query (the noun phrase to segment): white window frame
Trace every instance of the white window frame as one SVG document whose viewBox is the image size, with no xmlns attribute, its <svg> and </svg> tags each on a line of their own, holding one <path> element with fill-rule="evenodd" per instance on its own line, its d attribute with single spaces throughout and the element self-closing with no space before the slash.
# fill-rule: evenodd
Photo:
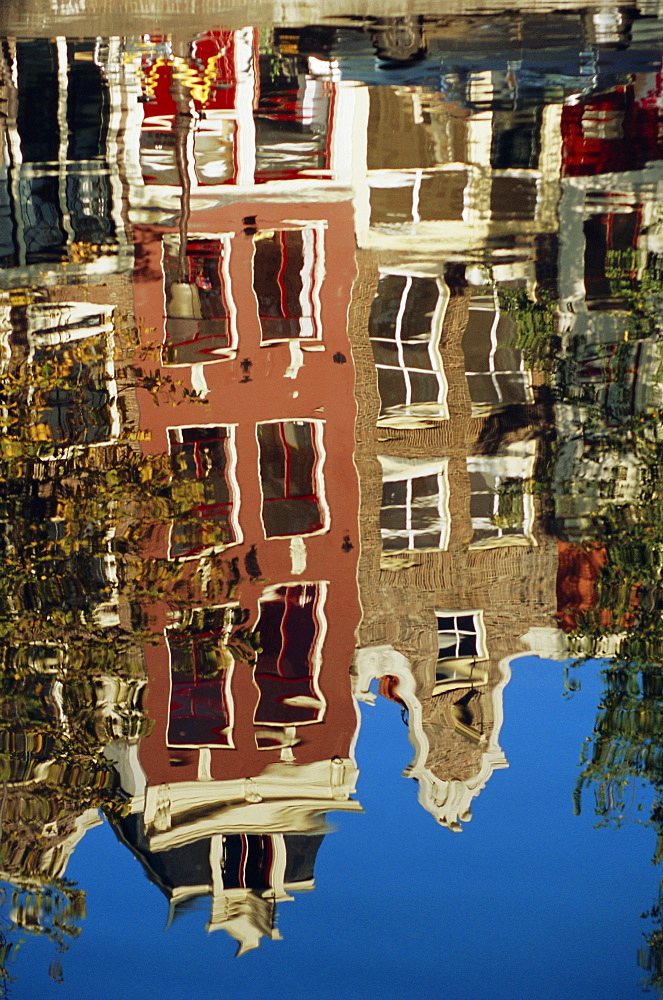
<svg viewBox="0 0 663 1000">
<path fill-rule="evenodd" d="M 497 332 L 502 312 L 499 305 L 498 294 L 495 290 L 492 300 L 483 297 L 471 299 L 470 303 L 469 312 L 489 312 L 494 314 L 490 332 L 490 346 L 488 358 L 488 367 L 487 371 L 475 372 L 466 370 L 465 374 L 468 381 L 468 390 L 470 386 L 470 379 L 474 376 L 489 376 L 497 397 L 497 402 L 471 403 L 472 408 L 471 415 L 475 417 L 484 416 L 489 413 L 497 412 L 505 405 L 502 391 L 497 376 L 502 375 L 522 375 L 522 384 L 525 397 L 520 405 L 531 404 L 534 400 L 531 381 L 531 372 L 525 369 L 521 351 L 519 369 L 498 369 L 495 362 L 495 357 L 499 346 Z"/>
<path fill-rule="evenodd" d="M 291 342 L 300 343 L 303 348 L 320 349 L 322 338 L 321 306 L 320 295 L 326 272 L 325 259 L 325 221 L 303 224 L 282 225 L 271 230 L 260 231 L 254 235 L 253 241 L 252 270 L 252 284 L 257 312 L 261 328 L 261 346 Z M 302 287 L 299 298 L 302 315 L 298 318 L 300 333 L 297 338 L 281 337 L 264 337 L 259 312 L 259 302 L 253 286 L 255 270 L 255 252 L 256 242 L 262 238 L 275 236 L 278 232 L 297 231 L 302 233 L 303 253 L 303 261 L 301 273 Z"/>
<path fill-rule="evenodd" d="M 26 309 L 28 353 L 28 363 L 33 364 L 36 349 L 44 347 L 54 347 L 83 340 L 101 335 L 105 336 L 105 349 L 104 366 L 106 375 L 105 384 L 108 396 L 110 430 L 108 438 L 102 441 L 56 447 L 53 453 L 41 456 L 48 461 L 58 460 L 81 452 L 87 448 L 102 447 L 119 439 L 121 426 L 118 404 L 118 392 L 115 374 L 114 305 L 72 301 L 55 303 L 30 303 Z M 93 316 L 99 317 L 99 325 L 91 326 L 76 325 Z M 28 406 L 33 402 L 35 389 L 31 388 L 28 395 Z"/>
<path fill-rule="evenodd" d="M 525 483 L 533 478 L 536 455 L 536 440 L 530 440 L 512 445 L 505 454 L 467 456 L 466 461 L 468 473 L 475 472 L 489 475 L 494 481 L 494 490 L 481 491 L 481 495 L 493 492 L 494 497 L 493 514 L 497 516 L 499 508 L 499 485 L 507 479 L 519 479 Z M 474 531 L 484 531 L 489 530 L 493 533 L 492 537 L 470 542 L 469 549 L 491 548 L 496 546 L 525 545 L 533 546 L 537 544 L 533 534 L 535 516 L 533 495 L 523 489 L 523 517 L 522 532 L 518 534 L 505 534 L 503 529 L 485 517 L 472 517 L 472 527 Z"/>
<path fill-rule="evenodd" d="M 471 180 L 471 164 L 444 164 L 436 167 L 414 168 L 405 167 L 396 169 L 376 168 L 367 171 L 366 180 L 369 191 L 376 189 L 412 189 L 411 220 L 399 225 L 399 229 L 421 226 L 425 227 L 454 224 L 456 220 L 437 219 L 427 220 L 422 223 L 420 209 L 421 188 L 424 180 L 441 173 L 456 177 L 461 176 L 465 178 L 464 203 L 468 201 L 468 190 Z M 412 94 L 413 102 L 420 95 Z"/>
<path fill-rule="evenodd" d="M 166 644 L 168 651 L 169 688 L 168 705 L 168 722 L 165 735 L 167 747 L 174 750 L 183 749 L 199 750 L 206 747 L 218 749 L 235 749 L 234 741 L 235 707 L 232 695 L 232 678 L 234 670 L 235 662 L 223 671 L 222 695 L 228 710 L 228 725 L 224 731 L 227 735 L 227 742 L 223 743 L 199 744 L 168 743 L 168 731 L 170 724 L 170 711 L 172 703 L 173 687 L 173 675 L 172 653 L 170 642 L 170 635 L 176 635 L 179 631 L 175 623 L 165 629 Z M 226 604 L 212 605 L 207 610 L 235 609 L 239 607 L 239 602 L 231 602 Z M 228 622 L 224 627 L 224 632 L 227 637 L 232 627 Z M 203 609 L 196 608 L 192 611 Z"/>
<path fill-rule="evenodd" d="M 448 459 L 431 459 L 401 458 L 382 455 L 377 455 L 382 468 L 382 482 L 406 482 L 406 501 L 404 506 L 406 513 L 406 525 L 404 529 L 393 529 L 381 528 L 381 539 L 394 538 L 404 539 L 408 542 L 402 549 L 383 551 L 383 558 L 396 557 L 405 552 L 446 551 L 449 543 L 450 529 Z M 438 484 L 437 505 L 439 517 L 439 528 L 417 528 L 414 523 L 413 483 L 414 479 L 436 475 Z M 415 545 L 416 536 L 439 532 L 440 542 L 438 546 L 420 548 Z"/>
<path fill-rule="evenodd" d="M 483 610 L 479 609 L 457 610 L 436 609 L 438 644 L 438 652 L 441 648 L 440 637 L 455 635 L 457 650 L 463 636 L 471 635 L 476 637 L 477 656 L 471 657 L 462 656 L 437 658 L 436 664 L 444 663 L 448 675 L 444 680 L 436 679 L 433 694 L 439 694 L 449 690 L 468 688 L 484 685 L 488 682 L 488 672 L 485 665 L 476 666 L 488 660 Z M 453 633 L 449 630 L 441 631 L 438 622 L 441 617 L 454 618 L 455 628 Z M 472 631 L 458 629 L 458 618 L 472 616 L 474 627 Z"/>
<path fill-rule="evenodd" d="M 277 583 L 264 589 L 259 600 L 259 614 L 253 630 L 257 629 L 261 614 L 260 605 L 279 599 L 278 590 L 283 588 L 312 586 L 318 589 L 313 611 L 316 630 L 311 652 L 311 686 L 320 704 L 316 711 L 316 718 L 295 723 L 256 721 L 259 699 L 255 704 L 253 723 L 255 728 L 268 727 L 275 730 L 297 729 L 301 726 L 316 725 L 324 720 L 327 704 L 319 683 L 322 666 L 322 652 L 328 628 L 328 624 L 325 612 L 325 606 L 329 584 L 328 581 L 302 580 Z M 275 751 L 277 747 L 256 747 L 261 751 Z"/>
<path fill-rule="evenodd" d="M 167 364 L 164 359 L 164 351 L 168 337 L 167 325 L 166 288 L 164 261 L 166 247 L 171 248 L 174 254 L 179 250 L 180 241 L 178 234 L 165 234 L 161 242 L 161 268 L 163 279 L 163 334 L 160 354 L 162 366 L 168 368 L 189 368 L 192 372 L 192 381 L 196 381 L 195 370 L 203 372 L 204 366 L 234 359 L 237 353 L 238 341 L 237 307 L 233 297 L 230 264 L 234 233 L 187 233 L 187 245 L 190 241 L 207 240 L 221 243 L 222 247 L 221 273 L 222 293 L 227 309 L 227 320 L 229 336 L 229 346 L 217 357 L 191 365 L 187 363 L 177 364 Z"/>
<path fill-rule="evenodd" d="M 227 463 L 225 472 L 231 496 L 230 520 L 235 539 L 227 544 L 211 546 L 192 556 L 172 556 L 172 542 L 173 524 L 169 525 L 168 544 L 168 560 L 185 561 L 197 560 L 217 552 L 223 551 L 231 547 L 242 543 L 243 537 L 240 521 L 241 494 L 236 469 L 237 469 L 236 424 L 222 424 L 215 422 L 206 424 L 192 424 L 168 426 L 166 430 L 169 459 L 172 455 L 171 446 L 171 431 L 178 435 L 181 442 L 181 432 L 186 429 L 223 428 L 228 432 L 226 443 Z"/>
<path fill-rule="evenodd" d="M 405 402 L 382 412 L 383 403 L 380 399 L 381 411 L 377 421 L 378 425 L 405 429 L 430 426 L 431 422 L 449 419 L 448 399 L 448 384 L 439 347 L 441 330 L 449 299 L 449 288 L 440 277 L 422 273 L 380 270 L 380 277 L 404 277 L 406 281 L 402 294 L 395 324 L 394 338 L 371 336 L 370 341 L 387 345 L 396 344 L 399 365 L 389 365 L 376 362 L 376 369 L 401 372 L 404 378 L 406 395 Z M 417 278 L 435 279 L 438 289 L 438 298 L 432 318 L 428 347 L 428 353 L 431 360 L 431 369 L 424 369 L 406 366 L 403 335 L 403 322 L 408 296 Z M 414 372 L 436 376 L 438 384 L 437 401 L 413 403 L 410 372 Z"/>
<path fill-rule="evenodd" d="M 278 538 L 306 538 L 326 533 L 329 529 L 331 521 L 329 506 L 326 498 L 324 480 L 324 466 L 326 458 L 326 453 L 324 441 L 324 430 L 325 422 L 321 420 L 283 417 L 265 421 L 259 421 L 256 425 L 256 439 L 258 463 L 258 478 L 261 502 L 260 515 L 264 538 L 268 540 Z M 260 444 L 258 436 L 258 428 L 263 425 L 281 423 L 309 424 L 312 428 L 312 440 L 314 451 L 316 457 L 313 476 L 316 495 L 319 505 L 322 525 L 318 530 L 303 534 L 267 535 L 263 512 L 265 503 L 260 466 Z"/>
</svg>

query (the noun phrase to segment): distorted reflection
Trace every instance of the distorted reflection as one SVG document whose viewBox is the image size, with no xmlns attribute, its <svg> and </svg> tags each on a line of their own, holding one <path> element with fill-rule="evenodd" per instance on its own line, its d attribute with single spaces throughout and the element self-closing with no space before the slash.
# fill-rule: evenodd
<svg viewBox="0 0 663 1000">
<path fill-rule="evenodd" d="M 579 688 L 583 660 L 605 656 L 605 696 L 583 750 L 574 801 L 579 812 L 592 790 L 600 820 L 619 824 L 642 783 L 663 858 L 661 682 L 663 398 L 663 29 L 650 7 L 519 16 L 387 17 L 303 27 L 220 27 L 197 22 L 186 32 L 118 34 L 111 23 L 93 40 L 62 30 L 56 2 L 41 28 L 7 33 L 0 43 L 0 552 L 1 741 L 0 872 L 5 882 L 0 954 L 3 996 L 21 933 L 47 935 L 57 956 L 85 929 L 85 891 L 65 878 L 72 850 L 103 816 L 167 900 L 167 924 L 205 898 L 208 930 L 224 929 L 243 953 L 279 937 L 278 908 L 314 885 L 314 868 L 333 812 L 359 812 L 359 703 L 394 702 L 406 724 L 419 803 L 441 827 L 461 832 L 495 770 L 509 766 L 500 742 L 513 663 L 526 652 L 561 662 L 572 658 L 566 690 Z M 640 961 L 652 986 L 663 984 L 663 934 L 657 906 Z M 63 980 L 62 959 L 55 957 L 50 977 Z"/>
</svg>

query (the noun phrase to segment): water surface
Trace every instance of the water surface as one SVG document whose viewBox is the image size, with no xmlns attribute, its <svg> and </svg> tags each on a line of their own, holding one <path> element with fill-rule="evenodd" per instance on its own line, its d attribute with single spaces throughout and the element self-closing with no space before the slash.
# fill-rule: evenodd
<svg viewBox="0 0 663 1000">
<path fill-rule="evenodd" d="M 652 5 L 463 13 L 426 11 L 322 20 L 270 13 L 271 24 L 247 25 L 226 11 L 180 18 L 165 5 L 159 31 L 147 13 L 100 10 L 94 38 L 79 23 L 90 7 L 3 12 L 0 54 L 0 536 L 2 988 L 6 996 L 83 997 L 157 996 L 328 997 L 634 997 L 661 984 L 660 874 L 661 842 L 661 522 L 663 85 L 661 25 Z"/>
</svg>

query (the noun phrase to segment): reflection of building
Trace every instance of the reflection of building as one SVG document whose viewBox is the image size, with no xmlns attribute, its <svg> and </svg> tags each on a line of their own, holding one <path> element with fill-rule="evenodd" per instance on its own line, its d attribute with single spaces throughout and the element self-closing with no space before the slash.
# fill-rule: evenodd
<svg viewBox="0 0 663 1000">
<path fill-rule="evenodd" d="M 279 31 L 277 35 L 281 56 L 308 70 L 307 79 L 326 81 L 334 97 L 330 117 L 329 168 L 333 177 L 354 187 L 357 239 L 361 248 L 406 253 L 426 273 L 434 256 L 482 248 L 495 238 L 518 237 L 518 258 L 530 256 L 536 241 L 557 230 L 556 207 L 559 190 L 561 105 L 542 100 L 543 89 L 532 106 L 518 96 L 517 66 L 500 74 L 488 70 L 471 73 L 466 93 L 455 95 L 441 85 L 439 59 L 452 54 L 445 52 L 445 32 L 463 34 L 459 26 L 424 25 L 412 18 L 400 25 L 403 37 L 425 37 L 437 53 L 438 62 L 423 63 L 416 57 L 380 64 L 366 40 L 371 35 L 380 57 L 386 59 L 383 36 L 390 35 L 388 26 L 371 25 L 360 39 L 352 29 L 339 33 L 337 40 L 321 31 Z M 355 55 L 344 59 L 343 41 Z"/>
<path fill-rule="evenodd" d="M 280 935 L 276 927 L 276 904 L 293 898 L 291 892 L 313 889 L 315 859 L 323 838 L 321 834 L 268 834 L 252 833 L 216 834 L 204 836 L 168 850 L 152 850 L 144 827 L 143 816 L 134 813 L 116 823 L 115 828 L 119 837 L 139 859 L 150 879 L 162 890 L 169 902 L 169 923 L 197 898 L 211 896 L 209 930 L 223 929 L 238 942 L 238 955 L 258 946 L 262 937 L 278 940 Z"/>
<path fill-rule="evenodd" d="M 0 60 L 0 99 L 6 104 L 7 116 L 0 137 L 3 158 L 0 173 L 0 273 L 11 268 L 11 285 L 22 283 L 54 284 L 61 266 L 67 264 L 67 280 L 85 275 L 105 274 L 127 265 L 129 248 L 123 212 L 123 176 L 130 167 L 131 149 L 119 136 L 131 129 L 131 104 L 122 90 L 115 65 L 121 60 L 119 39 L 76 41 L 58 40 L 8 40 Z"/>
<path fill-rule="evenodd" d="M 353 752 L 358 721 L 349 678 L 359 612 L 356 587 L 358 486 L 353 461 L 355 410 L 347 315 L 354 265 L 346 250 L 352 235 L 351 205 L 341 200 L 291 206 L 271 200 L 200 208 L 192 197 L 186 242 L 170 227 L 136 226 L 135 309 L 144 338 L 137 359 L 149 357 L 149 380 L 138 390 L 142 447 L 147 462 L 166 460 L 171 474 L 167 494 L 174 516 L 142 525 L 142 555 L 167 567 L 169 593 L 144 610 L 155 640 L 144 647 L 149 680 L 146 706 L 155 728 L 139 745 L 122 741 L 108 749 L 133 800 L 132 816 L 121 832 L 175 906 L 190 895 L 212 893 L 211 929 L 222 925 L 248 949 L 273 930 L 274 902 L 311 880 L 314 857 L 329 809 L 359 809 L 352 799 L 357 773 Z M 154 404 L 154 385 L 167 386 L 176 380 L 183 385 L 175 406 Z M 188 856 L 205 859 L 201 876 L 185 873 Z M 238 874 L 233 867 L 246 852 L 255 855 Z"/>
<path fill-rule="evenodd" d="M 145 221 L 160 216 L 179 196 L 181 185 L 194 193 L 227 197 L 235 187 L 246 193 L 259 185 L 267 196 L 288 191 L 297 201 L 304 190 L 329 189 L 342 140 L 336 133 L 334 103 L 336 84 L 293 59 L 279 60 L 271 51 L 260 51 L 255 27 L 231 30 L 209 30 L 184 43 L 159 37 L 145 39 L 143 46 L 127 57 L 134 86 L 140 89 L 140 170 L 131 174 L 131 202 L 135 217 Z"/>
<path fill-rule="evenodd" d="M 356 695 L 366 700 L 371 679 L 380 679 L 379 692 L 402 704 L 416 755 L 406 773 L 418 780 L 420 801 L 440 822 L 456 830 L 470 815 L 471 803 L 495 768 L 507 765 L 498 741 L 502 717 L 502 691 L 510 676 L 508 660 L 520 650 L 540 646 L 554 622 L 556 545 L 537 528 L 531 485 L 548 416 L 536 375 L 527 370 L 515 341 L 515 323 L 483 285 L 467 286 L 460 268 L 425 276 L 404 264 L 381 267 L 376 281 L 374 260 L 360 252 L 360 281 L 351 319 L 358 376 L 359 428 L 357 455 L 361 481 L 362 554 L 359 575 L 364 613 L 354 671 Z M 371 368 L 375 361 L 378 367 L 377 384 Z"/>
<path fill-rule="evenodd" d="M 562 401 L 555 408 L 560 449 L 554 476 L 556 515 L 567 538 L 580 542 L 596 512 L 637 502 L 646 473 L 634 442 L 635 422 L 645 421 L 663 405 L 661 387 L 662 355 L 656 325 L 661 243 L 661 201 L 663 174 L 656 161 L 640 169 L 645 160 L 661 155 L 651 143 L 652 124 L 660 120 L 660 79 L 641 75 L 629 85 L 582 104 L 565 111 L 563 160 L 565 168 L 560 206 L 562 229 L 559 256 L 560 329 L 565 360 L 557 376 Z M 623 136 L 638 133 L 641 141 L 623 142 Z"/>
<path fill-rule="evenodd" d="M 539 114 L 517 116 L 520 143 L 528 152 L 519 163 L 504 147 L 504 133 L 514 129 L 513 121 L 505 122 L 506 112 L 490 108 L 490 73 L 487 80 L 476 80 L 487 109 L 472 111 L 424 88 L 413 88 L 400 92 L 394 88 L 376 87 L 357 92 L 355 114 L 361 117 L 367 136 L 365 176 L 356 178 L 358 204 L 367 206 L 358 216 L 358 238 L 361 247 L 393 251 L 400 249 L 411 254 L 430 257 L 443 246 L 446 252 L 481 246 L 487 240 L 513 232 L 532 237 L 556 230 L 555 206 L 558 194 L 559 160 L 559 108 L 550 104 Z"/>
</svg>

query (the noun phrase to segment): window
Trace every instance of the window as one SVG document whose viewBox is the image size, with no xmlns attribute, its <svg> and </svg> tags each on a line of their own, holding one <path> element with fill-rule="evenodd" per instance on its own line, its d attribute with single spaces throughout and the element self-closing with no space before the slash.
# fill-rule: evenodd
<svg viewBox="0 0 663 1000">
<path fill-rule="evenodd" d="M 193 141 L 194 145 L 194 164 L 197 181 L 200 186 L 215 185 L 234 182 L 236 169 L 234 158 L 237 141 L 237 123 L 229 118 L 225 110 L 206 108 L 204 120 L 197 122 Z"/>
<path fill-rule="evenodd" d="M 272 868 L 275 860 L 275 851 L 272 837 L 264 834 L 230 834 L 223 837 L 223 886 L 225 890 L 236 889 L 250 889 L 256 892 L 264 891 L 270 888 Z"/>
<path fill-rule="evenodd" d="M 435 693 L 440 693 L 444 690 L 470 686 L 487 683 L 487 670 L 483 667 L 477 667 L 477 661 L 487 660 L 484 625 L 482 611 L 437 611 L 438 655 L 436 667 L 436 684 Z"/>
<path fill-rule="evenodd" d="M 367 177 L 370 187 L 371 226 L 390 228 L 399 225 L 412 232 L 412 224 L 436 222 L 462 222 L 468 181 L 467 170 L 446 169 L 441 171 L 428 171 L 423 169 L 407 170 L 392 170 L 372 170 Z"/>
<path fill-rule="evenodd" d="M 637 246 L 642 224 L 642 210 L 639 206 L 635 211 L 595 214 L 584 220 L 583 227 L 585 240 L 584 271 L 585 296 L 589 309 L 608 309 L 629 310 L 631 307 L 626 289 L 636 287 L 635 281 L 640 263 L 634 250 Z"/>
<path fill-rule="evenodd" d="M 467 380 L 472 404 L 472 416 L 481 416 L 498 411 L 514 404 L 532 403 L 533 398 L 530 386 L 530 374 L 524 370 L 521 352 L 516 348 L 517 326 L 515 318 L 499 312 L 495 298 L 486 298 L 473 299 L 469 312 L 469 317 L 463 340 Z"/>
<path fill-rule="evenodd" d="M 448 418 L 447 397 L 447 383 L 438 347 L 441 324 L 447 300 L 446 288 L 439 279 L 397 274 L 384 274 L 380 280 L 369 320 L 369 331 L 377 373 L 381 406 L 378 422 L 381 426 L 408 427 L 428 426 L 435 421 Z"/>
<path fill-rule="evenodd" d="M 450 527 L 449 506 L 448 460 L 404 459 L 378 455 L 383 471 L 383 493 L 380 520 L 383 554 L 407 551 L 447 550 Z"/>
<path fill-rule="evenodd" d="M 330 109 L 332 93 L 327 82 L 297 71 L 297 58 L 279 62 L 280 71 L 275 74 L 273 59 L 265 53 L 261 53 L 259 62 L 260 72 L 259 100 L 255 113 L 256 161 L 256 183 L 278 180 L 292 180 L 300 176 L 307 180 L 318 171 L 323 171 L 329 166 L 330 122 L 334 119 Z"/>
<path fill-rule="evenodd" d="M 246 154 L 256 144 L 252 112 L 254 95 L 257 94 L 254 67 L 256 53 L 253 29 L 213 29 L 197 35 L 186 54 L 176 55 L 168 42 L 152 40 L 142 53 L 139 77 L 142 89 L 143 115 L 141 124 L 140 159 L 144 184 L 180 186 L 182 163 L 179 170 L 175 150 L 177 138 L 174 126 L 177 113 L 188 112 L 188 128 L 180 139 L 193 188 L 240 182 Z"/>
<path fill-rule="evenodd" d="M 497 116 L 494 122 L 491 143 L 491 167 L 495 170 L 536 169 L 540 157 L 542 113 L 539 107 L 507 112 Z"/>
<path fill-rule="evenodd" d="M 253 288 L 257 299 L 263 344 L 295 339 L 314 340 L 321 338 L 320 311 L 320 290 L 324 276 L 324 230 L 321 226 L 307 228 L 258 233 L 254 238 Z"/>
<path fill-rule="evenodd" d="M 170 495 L 176 513 L 171 530 L 169 558 L 196 558 L 242 540 L 233 493 L 238 494 L 235 473 L 234 427 L 210 425 L 209 426 L 168 428 L 172 475 Z"/>
<path fill-rule="evenodd" d="M 494 173 L 491 179 L 490 200 L 491 220 L 505 222 L 521 220 L 534 220 L 536 216 L 539 193 L 539 188 L 536 177 L 529 175 L 515 175 L 511 174 L 501 175 Z"/>
<path fill-rule="evenodd" d="M 260 601 L 260 617 L 255 629 L 259 635 L 260 646 L 254 676 L 261 695 L 255 714 L 255 726 L 282 727 L 321 722 L 325 704 L 316 682 L 320 667 L 320 654 L 326 625 L 322 609 L 325 593 L 325 584 L 303 584 L 275 587 Z M 278 735 L 257 732 L 257 746 L 262 749 L 282 747 Z"/>
<path fill-rule="evenodd" d="M 170 655 L 171 687 L 167 740 L 167 746 L 192 748 L 212 746 L 231 747 L 233 718 L 230 684 L 232 668 L 232 658 L 225 646 L 225 642 L 240 610 L 235 606 L 191 609 L 187 614 L 187 620 L 166 633 Z"/>
<path fill-rule="evenodd" d="M 177 366 L 211 363 L 233 357 L 236 340 L 234 324 L 234 304 L 229 294 L 230 284 L 229 277 L 230 237 L 211 239 L 200 237 L 188 239 L 183 261 L 179 254 L 179 242 L 171 237 L 164 237 L 164 263 L 166 306 L 165 340 L 162 349 L 162 360 L 164 365 Z"/>
<path fill-rule="evenodd" d="M 468 456 L 467 461 L 471 493 L 470 509 L 473 529 L 471 548 L 488 547 L 498 544 L 535 544 L 532 532 L 534 518 L 533 499 L 531 493 L 526 492 L 527 483 L 533 477 L 536 442 L 528 441 L 511 446 L 506 453 L 487 456 Z"/>
<path fill-rule="evenodd" d="M 177 186 L 180 182 L 180 176 L 178 171 L 175 146 L 175 136 L 173 132 L 169 131 L 172 127 L 172 118 L 168 117 L 163 119 L 159 127 L 154 127 L 154 119 L 143 124 L 140 135 L 140 164 L 144 185 L 155 184 Z"/>
<path fill-rule="evenodd" d="M 266 537 L 284 537 L 314 533 L 326 528 L 328 520 L 326 505 L 324 505 L 321 468 L 322 460 L 322 426 L 315 422 L 293 421 L 259 423 L 257 429 L 259 448 L 260 474 L 263 500 L 262 514 Z"/>
<path fill-rule="evenodd" d="M 30 365 L 34 376 L 34 384 L 28 395 L 29 416 L 19 430 L 31 440 L 51 444 L 59 449 L 77 446 L 105 444 L 119 436 L 120 428 L 113 353 L 114 345 L 113 306 L 88 303 L 29 304 L 26 309 L 27 335 Z"/>
<path fill-rule="evenodd" d="M 197 188 L 230 183 L 235 179 L 236 166 L 234 158 L 237 146 L 237 124 L 226 112 L 215 109 L 206 109 L 204 118 L 197 121 L 189 136 L 187 146 L 193 152 L 189 169 L 193 168 Z M 181 177 L 177 162 L 176 137 L 173 128 L 174 115 L 153 115 L 144 120 L 140 135 L 140 165 L 144 185 L 166 185 L 176 187 L 181 186 Z"/>
<path fill-rule="evenodd" d="M 68 260 L 67 244 L 73 257 L 97 256 L 98 246 L 108 248 L 117 244 L 112 181 L 107 157 L 111 144 L 112 100 L 108 78 L 95 56 L 95 39 L 66 42 L 62 40 L 17 42 L 14 67 L 18 96 L 14 135 L 20 154 L 13 191 L 13 240 L 21 249 L 22 263 L 42 267 L 46 264 L 61 264 Z M 62 170 L 54 169 L 52 164 L 63 163 Z M 30 113 L 30 108 L 39 108 L 39 114 Z"/>
</svg>

